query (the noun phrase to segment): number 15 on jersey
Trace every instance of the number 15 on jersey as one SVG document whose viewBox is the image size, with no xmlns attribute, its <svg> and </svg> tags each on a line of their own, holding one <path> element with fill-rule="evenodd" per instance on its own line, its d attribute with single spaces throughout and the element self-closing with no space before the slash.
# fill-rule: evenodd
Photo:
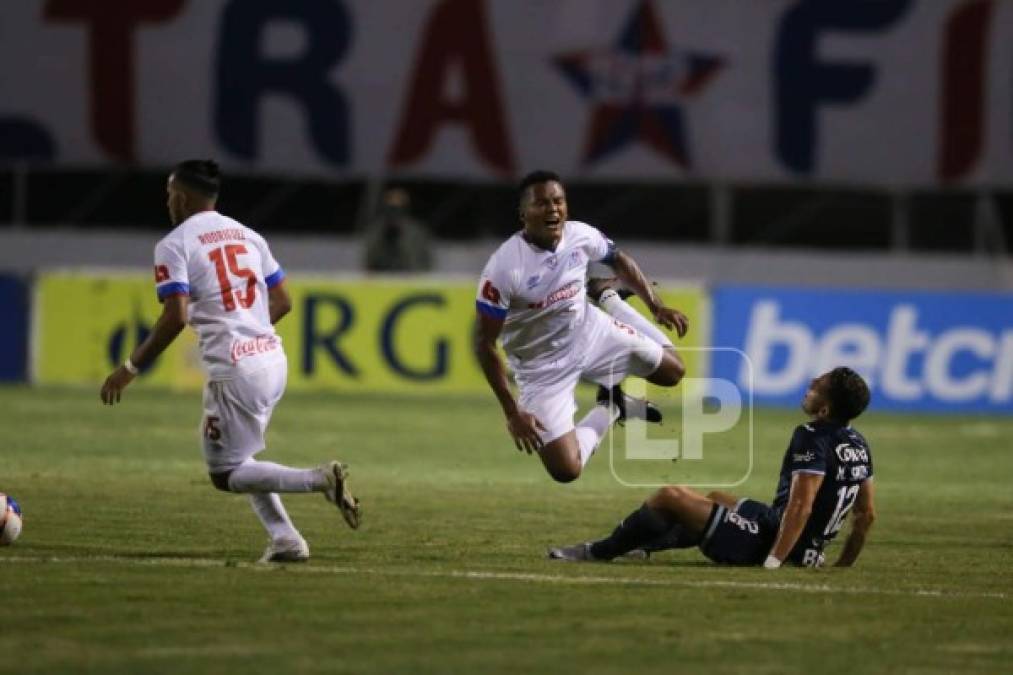
<svg viewBox="0 0 1013 675">
<path fill-rule="evenodd" d="M 257 278 L 254 272 L 248 268 L 240 266 L 237 257 L 248 253 L 244 244 L 230 244 L 211 251 L 208 255 L 215 267 L 224 309 L 228 312 L 236 310 L 238 301 L 243 308 L 249 308 L 255 303 Z M 230 273 L 241 280 L 245 278 L 245 293 L 241 286 L 238 290 L 233 288 Z"/>
</svg>

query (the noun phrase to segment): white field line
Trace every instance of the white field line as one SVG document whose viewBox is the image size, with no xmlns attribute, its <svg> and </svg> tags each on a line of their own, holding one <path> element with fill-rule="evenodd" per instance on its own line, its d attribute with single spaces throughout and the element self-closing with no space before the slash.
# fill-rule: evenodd
<svg viewBox="0 0 1013 675">
<path fill-rule="evenodd" d="M 814 583 L 714 580 L 656 579 L 637 577 L 622 577 L 544 574 L 500 571 L 466 570 L 426 570 L 362 568 L 349 566 L 309 564 L 274 565 L 206 558 L 133 557 L 112 555 L 52 557 L 44 556 L 0 556 L 0 564 L 76 564 L 109 563 L 145 566 L 185 568 L 238 568 L 260 572 L 273 572 L 282 568 L 287 572 L 315 574 L 326 574 L 461 579 L 476 581 L 502 581 L 570 585 L 600 585 L 738 589 L 770 591 L 787 591 L 820 594 L 872 595 L 948 598 L 969 598 L 1007 600 L 1009 595 L 1003 592 L 969 592 L 944 588 L 901 589 L 852 586 L 836 586 Z M 559 562 L 562 567 L 569 563 Z"/>
</svg>

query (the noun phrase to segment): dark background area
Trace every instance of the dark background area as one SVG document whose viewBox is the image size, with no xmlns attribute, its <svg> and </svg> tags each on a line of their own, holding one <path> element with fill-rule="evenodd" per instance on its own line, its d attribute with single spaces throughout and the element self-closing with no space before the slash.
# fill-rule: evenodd
<svg viewBox="0 0 1013 675">
<path fill-rule="evenodd" d="M 726 188 L 728 231 L 717 232 L 712 187 L 704 183 L 567 182 L 571 218 L 594 223 L 615 238 L 674 242 L 719 243 L 728 245 L 863 250 L 885 250 L 895 246 L 893 225 L 895 195 L 882 189 L 840 187 L 730 185 Z M 0 227 L 11 226 L 21 215 L 23 226 L 72 224 L 81 228 L 164 229 L 168 224 L 164 202 L 166 170 L 65 170 L 29 169 L 16 176 L 13 170 L 0 171 Z M 358 231 L 377 196 L 365 180 L 332 181 L 236 174 L 226 176 L 219 209 L 264 233 L 351 235 Z M 412 199 L 412 210 L 438 238 L 462 240 L 505 236 L 516 230 L 516 191 L 513 184 L 420 180 L 387 182 L 407 189 Z M 906 195 L 909 224 L 902 247 L 918 251 L 965 253 L 975 249 L 974 226 L 977 195 L 969 190 L 919 190 Z M 1013 190 L 993 193 L 1002 239 L 989 239 L 991 252 L 1013 240 Z M 15 205 L 19 185 L 23 191 L 21 207 Z"/>
</svg>

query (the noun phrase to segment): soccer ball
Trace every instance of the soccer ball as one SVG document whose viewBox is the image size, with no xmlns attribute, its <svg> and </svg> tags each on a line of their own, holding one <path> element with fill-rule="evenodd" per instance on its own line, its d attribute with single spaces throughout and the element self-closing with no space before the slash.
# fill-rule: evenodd
<svg viewBox="0 0 1013 675">
<path fill-rule="evenodd" d="M 18 538 L 22 529 L 22 524 L 21 509 L 18 503 L 10 496 L 0 493 L 0 546 L 5 546 L 13 544 Z"/>
</svg>

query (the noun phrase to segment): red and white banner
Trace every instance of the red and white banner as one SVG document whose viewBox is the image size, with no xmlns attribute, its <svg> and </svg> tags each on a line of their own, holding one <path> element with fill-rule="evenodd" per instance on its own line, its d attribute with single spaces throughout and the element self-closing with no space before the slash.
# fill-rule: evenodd
<svg viewBox="0 0 1013 675">
<path fill-rule="evenodd" d="M 0 29 L 0 160 L 80 165 L 123 163 L 164 166 L 189 156 L 216 156 L 226 167 L 258 172 L 345 176 L 393 174 L 475 180 L 512 178 L 535 167 L 550 167 L 571 178 L 698 179 L 775 182 L 816 181 L 886 185 L 1013 185 L 1013 3 L 996 0 L 824 0 L 743 2 L 736 0 L 166 0 L 99 2 L 82 0 L 22 0 L 6 3 Z"/>
</svg>

